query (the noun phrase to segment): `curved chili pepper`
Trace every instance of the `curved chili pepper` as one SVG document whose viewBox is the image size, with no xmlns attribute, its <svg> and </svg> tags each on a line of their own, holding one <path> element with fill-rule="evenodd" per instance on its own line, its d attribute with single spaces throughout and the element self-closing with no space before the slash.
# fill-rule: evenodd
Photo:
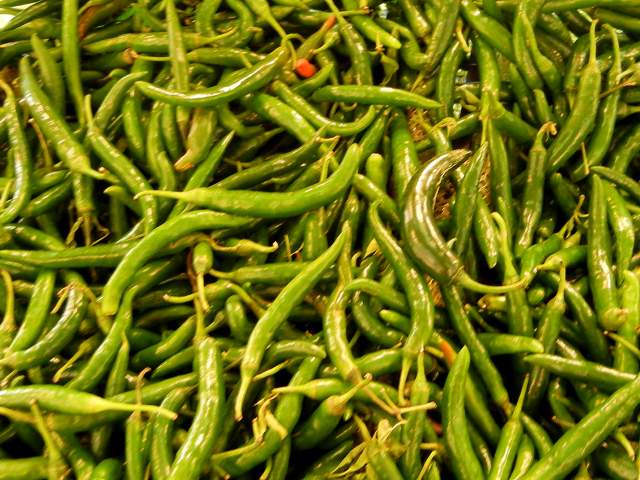
<svg viewBox="0 0 640 480">
<path fill-rule="evenodd" d="M 227 77 L 221 84 L 210 88 L 188 93 L 165 89 L 146 82 L 137 82 L 136 87 L 145 95 L 155 100 L 183 107 L 210 107 L 237 99 L 260 88 L 269 83 L 289 57 L 286 48 L 280 47 L 251 67 L 235 72 Z"/>
<path fill-rule="evenodd" d="M 470 153 L 464 150 L 455 150 L 436 158 L 414 176 L 407 190 L 402 229 L 403 239 L 408 251 L 423 270 L 444 285 L 456 285 L 476 291 L 488 293 L 503 293 L 519 288 L 521 281 L 510 285 L 498 286 L 484 285 L 473 280 L 464 270 L 462 262 L 448 247 L 437 227 L 433 212 L 433 204 L 437 190 L 447 173 L 460 165 Z"/>
</svg>

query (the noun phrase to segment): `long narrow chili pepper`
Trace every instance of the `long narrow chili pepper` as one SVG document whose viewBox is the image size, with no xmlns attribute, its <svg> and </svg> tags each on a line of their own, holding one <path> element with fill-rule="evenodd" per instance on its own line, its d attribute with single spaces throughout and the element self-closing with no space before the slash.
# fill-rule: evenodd
<svg viewBox="0 0 640 480">
<path fill-rule="evenodd" d="M 59 113 L 63 113 L 65 102 L 65 89 L 60 68 L 53 56 L 51 51 L 35 33 L 31 39 L 32 48 L 38 62 L 39 71 L 45 80 L 45 87 L 48 94 Z"/>
<path fill-rule="evenodd" d="M 98 129 L 105 130 L 109 125 L 116 112 L 119 111 L 123 101 L 125 100 L 125 96 L 136 82 L 146 76 L 146 72 L 135 72 L 121 78 L 116 82 L 102 102 L 93 119 L 95 125 Z"/>
<path fill-rule="evenodd" d="M 468 156 L 468 152 L 463 150 L 456 150 L 435 159 L 413 177 L 407 192 L 402 233 L 409 252 L 420 267 L 436 279 L 445 285 L 456 284 L 472 290 L 486 292 L 501 293 L 515 289 L 519 285 L 493 286 L 480 284 L 468 276 L 457 256 L 447 248 L 445 242 L 437 228 L 432 212 L 433 208 L 432 203 L 439 185 L 447 173 L 457 166 Z"/>
<path fill-rule="evenodd" d="M 127 293 L 124 297 L 119 312 L 112 326 L 104 340 L 100 345 L 93 353 L 89 360 L 78 374 L 68 385 L 70 388 L 74 388 L 78 390 L 90 391 L 99 383 L 103 376 L 107 373 L 112 361 L 116 358 L 118 351 L 118 347 L 122 337 L 126 335 L 132 320 L 132 309 L 131 304 L 136 291 L 134 288 Z"/>
<path fill-rule="evenodd" d="M 101 133 L 90 119 L 87 137 L 95 153 L 99 155 L 104 164 L 127 186 L 132 193 L 136 194 L 149 189 L 150 185 L 136 166 L 131 163 L 128 158 L 121 154 Z M 152 198 L 148 198 L 140 197 L 140 202 L 143 213 L 142 219 L 145 226 L 145 233 L 149 233 L 156 225 L 158 215 L 156 201 Z"/>
<path fill-rule="evenodd" d="M 484 477 L 481 465 L 472 450 L 465 418 L 463 396 L 457 393 L 465 387 L 469 365 L 469 351 L 464 347 L 458 354 L 445 384 L 443 403 L 443 431 L 448 453 L 455 459 L 453 465 L 458 478 L 478 479 Z"/>
<path fill-rule="evenodd" d="M 323 316 L 323 330 L 325 334 L 325 346 L 329 357 L 342 378 L 347 382 L 356 383 L 362 381 L 362 375 L 356 363 L 347 338 L 347 322 L 346 307 L 349 296 L 345 291 L 344 286 L 352 279 L 352 273 L 349 264 L 352 231 L 345 225 L 341 234 L 345 236 L 346 240 L 337 260 L 338 282 L 328 300 L 326 309 Z"/>
<path fill-rule="evenodd" d="M 435 66 L 439 63 L 446 51 L 449 45 L 451 37 L 454 31 L 460 7 L 460 0 L 455 0 L 440 5 L 438 14 L 441 19 L 434 27 L 431 33 L 426 53 L 426 62 L 424 67 L 428 73 L 434 70 Z"/>
<path fill-rule="evenodd" d="M 250 67 L 245 71 L 241 70 L 228 76 L 222 84 L 200 91 L 185 93 L 164 89 L 145 82 L 139 82 L 135 85 L 143 94 L 153 99 L 179 106 L 190 107 L 211 107 L 221 103 L 232 101 L 260 88 L 268 83 L 287 60 L 288 56 L 286 49 L 278 48 L 263 60 Z"/>
<path fill-rule="evenodd" d="M 76 391 L 59 386 L 34 386 L 14 387 L 6 389 L 2 392 L 0 400 L 3 406 L 14 408 L 24 408 L 35 400 L 43 408 L 55 412 L 75 414 L 97 413 L 110 410 L 129 411 L 148 411 L 175 418 L 175 413 L 164 410 L 152 405 L 131 405 L 101 398 L 92 394 Z"/>
<path fill-rule="evenodd" d="M 589 61 L 581 74 L 574 106 L 569 117 L 558 135 L 549 148 L 545 169 L 549 172 L 554 172 L 561 168 L 578 149 L 593 127 L 597 115 L 601 81 L 601 73 L 596 58 L 595 22 L 590 29 L 590 48 Z"/>
<path fill-rule="evenodd" d="M 243 104 L 249 109 L 270 122 L 280 126 L 303 143 L 308 141 L 315 136 L 316 132 L 312 126 L 302 115 L 285 103 L 274 97 L 263 93 L 257 93 L 243 98 Z"/>
<path fill-rule="evenodd" d="M 400 0 L 400 6 L 403 10 L 404 14 L 413 33 L 419 38 L 425 38 L 430 32 L 432 28 L 420 7 L 414 0 Z"/>
<path fill-rule="evenodd" d="M 497 355 L 521 353 L 542 353 L 543 349 L 543 345 L 538 340 L 528 337 L 509 334 L 491 333 L 480 333 L 478 338 L 489 354 L 493 356 Z"/>
<path fill-rule="evenodd" d="M 635 232 L 632 218 L 621 195 L 615 187 L 607 182 L 603 182 L 607 204 L 607 212 L 608 222 L 613 231 L 614 238 L 616 275 L 618 280 L 619 285 L 622 281 L 623 275 L 629 266 L 633 252 L 635 241 Z"/>
<path fill-rule="evenodd" d="M 390 87 L 374 86 L 361 86 L 355 87 L 344 85 L 346 86 L 328 86 L 322 87 L 314 92 L 312 99 L 316 101 L 347 102 L 352 102 L 367 105 L 382 105 L 398 107 L 411 107 L 429 109 L 439 108 L 440 104 L 437 101 L 425 98 L 419 95 Z"/>
<path fill-rule="evenodd" d="M 607 167 L 601 166 L 594 166 L 591 171 L 606 180 L 607 180 L 626 192 L 636 199 L 640 199 L 640 187 L 637 182 L 628 176 L 622 173 Z"/>
<path fill-rule="evenodd" d="M 502 409 L 506 411 L 508 407 L 509 397 L 503 382 L 494 364 L 491 359 L 487 350 L 476 333 L 466 312 L 462 301 L 460 291 L 454 287 L 448 286 L 442 288 L 442 293 L 447 305 L 447 309 L 451 317 L 452 325 L 458 335 L 464 340 L 474 364 L 479 366 L 481 377 L 484 383 L 488 388 L 492 398 Z"/>
<path fill-rule="evenodd" d="M 24 57 L 20 63 L 21 79 L 21 87 L 24 98 L 41 130 L 50 138 L 55 139 L 54 147 L 59 155 L 72 171 L 102 179 L 102 175 L 91 168 L 88 156 L 82 147 L 75 138 L 69 127 L 58 112 L 54 110 L 46 96 L 37 83 L 28 59 Z"/>
<path fill-rule="evenodd" d="M 524 429 L 520 418 L 524 403 L 527 386 L 527 382 L 525 381 L 516 405 L 509 419 L 504 426 L 501 435 L 494 457 L 494 462 L 487 478 L 491 480 L 503 479 L 507 479 L 516 458 L 517 451 L 515 447 L 519 444 L 523 435 Z"/>
<path fill-rule="evenodd" d="M 353 297 L 352 302 L 352 310 L 355 323 L 359 326 L 365 336 L 375 342 L 387 347 L 391 347 L 397 344 L 403 339 L 403 335 L 395 329 L 386 328 L 371 310 L 370 306 L 361 292 L 356 292 Z M 361 275 L 362 279 L 368 279 L 373 277 L 376 273 L 379 262 L 376 257 L 372 256 L 363 260 L 361 267 Z"/>
<path fill-rule="evenodd" d="M 9 205 L 0 212 L 0 224 L 8 223 L 14 220 L 26 206 L 31 197 L 31 191 L 32 161 L 29 146 L 23 129 L 21 123 L 15 97 L 12 91 L 5 82 L 0 82 L 0 86 L 5 94 L 5 103 L 4 108 L 8 126 L 12 157 L 14 165 L 14 195 Z"/>
<path fill-rule="evenodd" d="M 627 309 L 627 319 L 618 332 L 621 337 L 630 342 L 630 345 L 635 345 L 637 336 L 636 329 L 640 320 L 638 305 L 638 298 L 640 295 L 640 281 L 636 275 L 628 271 L 624 271 L 622 275 L 623 280 L 620 290 L 622 308 Z M 636 374 L 638 372 L 639 364 L 638 360 L 630 350 L 628 345 L 621 342 L 617 342 L 613 354 L 613 364 L 615 369 Z"/>
<path fill-rule="evenodd" d="M 461 255 L 467 248 L 471 232 L 474 216 L 479 214 L 476 211 L 476 206 L 478 199 L 478 193 L 477 189 L 488 150 L 488 144 L 485 144 L 479 148 L 471 159 L 463 180 L 456 195 L 456 199 L 453 212 L 454 221 L 456 226 L 455 237 L 456 238 L 455 251 L 457 255 Z M 471 216 L 470 212 L 476 212 Z"/>
<path fill-rule="evenodd" d="M 336 260 L 346 241 L 347 235 L 343 233 L 326 252 L 313 262 L 289 283 L 257 323 L 248 341 L 247 351 L 244 356 L 241 367 L 241 387 L 235 403 L 235 412 L 236 418 L 241 418 L 244 398 L 252 378 L 258 370 L 269 336 L 266 332 L 273 332 L 275 326 L 280 324 L 286 317 L 287 311 L 296 306 L 302 299 L 306 293 L 320 277 L 325 270 Z"/>
<path fill-rule="evenodd" d="M 222 158 L 234 136 L 233 131 L 221 139 L 215 147 L 211 149 L 208 156 L 196 167 L 186 184 L 184 189 L 189 190 L 202 187 L 210 182 L 215 172 L 222 160 Z M 185 202 L 177 201 L 171 211 L 168 218 L 173 218 L 180 213 L 184 212 L 187 206 Z"/>
<path fill-rule="evenodd" d="M 621 59 L 618 36 L 615 30 L 611 28 L 609 30 L 613 46 L 614 56 L 614 62 L 607 75 L 607 81 L 606 86 L 608 94 L 601 103 L 593 132 L 586 151 L 586 158 L 589 167 L 593 165 L 598 165 L 602 163 L 613 138 L 618 106 L 620 100 L 621 90 L 617 88 L 622 69 L 621 64 Z M 572 180 L 581 180 L 588 172 L 588 168 L 582 162 L 572 170 L 571 175 Z"/>
<path fill-rule="evenodd" d="M 441 104 L 438 115 L 440 120 L 452 116 L 452 112 L 454 100 L 453 98 L 455 86 L 455 79 L 458 68 L 464 57 L 464 51 L 460 42 L 453 42 L 443 56 L 437 80 L 436 87 L 435 97 Z"/>
<path fill-rule="evenodd" d="M 513 36 L 512 41 L 515 61 L 517 66 L 525 81 L 531 90 L 539 89 L 543 87 L 543 82 L 539 72 L 533 59 L 533 52 L 536 48 L 527 44 L 527 33 L 526 22 L 531 18 L 529 25 L 531 29 L 531 23 L 535 23 L 537 16 L 534 12 L 528 11 L 530 5 L 535 5 L 536 2 L 522 2 L 516 10 L 513 28 Z"/>
<path fill-rule="evenodd" d="M 167 478 L 171 471 L 171 465 L 173 461 L 174 452 L 170 443 L 171 434 L 175 423 L 168 418 L 157 415 L 152 421 L 152 434 L 150 450 L 150 465 L 153 478 Z M 178 388 L 168 393 L 165 397 L 161 404 L 162 407 L 172 411 L 178 411 L 180 407 L 184 404 L 191 392 L 191 388 Z"/>
<path fill-rule="evenodd" d="M 143 469 L 146 462 L 143 447 L 143 438 L 145 427 L 145 422 L 139 412 L 134 412 L 125 420 L 125 469 L 127 478 L 136 479 L 142 479 L 144 475 Z"/>
<path fill-rule="evenodd" d="M 627 416 L 638 405 L 638 393 L 640 389 L 640 376 L 617 391 L 602 404 L 594 409 L 575 426 L 563 435 L 550 451 L 545 454 L 538 462 L 534 464 L 523 478 L 528 479 L 538 478 L 542 476 L 549 478 L 561 478 L 579 464 L 581 460 L 598 446 Z"/>
<path fill-rule="evenodd" d="M 84 121 L 83 96 L 84 98 L 82 83 L 80 76 L 81 65 L 80 64 L 80 49 L 77 32 L 78 28 L 78 4 L 77 0 L 64 0 L 62 6 L 62 56 L 68 88 L 73 102 L 77 117 L 82 125 Z"/>
<path fill-rule="evenodd" d="M 517 238 L 514 244 L 514 252 L 517 256 L 521 256 L 525 249 L 529 247 L 533 240 L 533 236 L 542 212 L 543 193 L 544 181 L 544 166 L 547 152 L 544 147 L 543 139 L 550 127 L 547 123 L 540 130 L 532 147 L 529 152 L 529 156 L 527 166 L 527 181 L 523 195 L 522 218 Z"/>
<path fill-rule="evenodd" d="M 486 262 L 489 267 L 493 268 L 497 265 L 499 254 L 498 237 L 494 222 L 492 221 L 489 208 L 485 200 L 479 192 L 476 202 L 476 210 L 473 217 L 473 227 L 476 240 L 479 249 L 484 256 Z"/>
<path fill-rule="evenodd" d="M 221 412 L 224 405 L 224 385 L 222 377 L 221 359 L 215 340 L 210 338 L 206 338 L 199 341 L 197 345 L 197 363 L 199 370 L 199 405 L 188 435 L 177 454 L 173 464 L 169 478 L 197 478 L 204 463 L 213 450 L 213 444 L 218 429 L 221 423 Z"/>
<path fill-rule="evenodd" d="M 609 359 L 609 353 L 606 338 L 598 326 L 596 315 L 586 300 L 572 284 L 568 283 L 565 286 L 565 299 L 577 322 L 585 332 L 585 345 L 586 349 L 593 358 L 606 364 Z M 561 278 L 557 275 L 549 272 L 545 272 L 541 276 L 542 281 L 546 284 L 555 289 L 559 287 Z"/>
<path fill-rule="evenodd" d="M 543 343 L 544 353 L 553 353 L 555 349 L 555 341 L 560 333 L 562 316 L 565 312 L 566 306 L 564 297 L 566 285 L 565 271 L 563 268 L 559 286 L 555 296 L 546 305 L 535 336 Z M 529 388 L 527 392 L 526 407 L 527 411 L 531 411 L 540 402 L 549 378 L 548 372 L 538 367 L 534 367 L 530 373 L 530 379 Z"/>
<path fill-rule="evenodd" d="M 507 134 L 519 143 L 526 144 L 532 144 L 537 133 L 533 127 L 502 105 L 495 96 L 490 96 L 489 101 L 489 107 L 490 117 L 498 128 L 501 131 Z"/>
<path fill-rule="evenodd" d="M 71 340 L 77 331 L 87 308 L 87 301 L 81 289 L 82 282 L 76 274 L 67 274 L 67 278 L 76 284 L 69 285 L 68 299 L 60 321 L 39 340 L 28 348 L 5 355 L 2 360 L 4 364 L 16 369 L 26 369 L 47 363 L 51 357 L 62 350 Z"/>
<path fill-rule="evenodd" d="M 129 347 L 129 342 L 123 339 L 122 344 L 119 349 L 111 371 L 107 379 L 104 393 L 106 397 L 112 396 L 123 392 L 125 388 L 125 376 L 128 365 Z M 112 425 L 105 425 L 94 430 L 91 434 L 91 448 L 93 453 L 99 458 L 104 457 L 113 429 Z"/>
<path fill-rule="evenodd" d="M 515 59 L 512 43 L 511 33 L 498 21 L 487 15 L 471 1 L 467 0 L 462 0 L 461 5 L 461 14 L 474 30 L 488 43 L 508 59 L 513 62 Z"/>
<path fill-rule="evenodd" d="M 406 188 L 412 177 L 419 167 L 419 163 L 418 156 L 413 139 L 411 135 L 406 117 L 403 113 L 399 112 L 394 116 L 391 126 L 391 135 L 390 135 L 392 151 L 392 168 L 395 197 L 397 205 L 402 205 Z"/>
<path fill-rule="evenodd" d="M 215 187 L 195 189 L 183 192 L 152 191 L 142 192 L 138 195 L 149 195 L 186 201 L 194 204 L 232 214 L 266 218 L 284 218 L 297 215 L 326 205 L 340 196 L 347 188 L 361 161 L 361 149 L 359 145 L 355 144 L 349 148 L 338 168 L 328 179 L 311 187 L 294 192 L 248 192 L 243 196 L 237 191 L 230 191 Z"/>
<path fill-rule="evenodd" d="M 625 385 L 634 379 L 634 375 L 629 373 L 619 371 L 590 361 L 577 359 L 568 359 L 554 355 L 544 354 L 536 354 L 527 356 L 526 361 L 534 365 L 538 365 L 561 377 L 593 385 L 606 391 L 612 391 Z"/>
<path fill-rule="evenodd" d="M 24 350 L 32 345 L 41 334 L 46 320 L 54 290 L 56 277 L 55 271 L 47 270 L 43 270 L 38 276 L 34 285 L 32 297 L 22 322 L 8 349 L 12 351 L 17 351 Z"/>
<path fill-rule="evenodd" d="M 374 107 L 370 107 L 365 114 L 352 122 L 335 122 L 325 117 L 314 109 L 315 108 L 307 103 L 304 98 L 300 97 L 282 82 L 276 80 L 272 85 L 273 90 L 284 102 L 288 104 L 302 115 L 313 125 L 317 128 L 323 128 L 328 135 L 335 135 L 352 136 L 360 132 L 369 126 L 376 116 L 376 111 Z"/>
<path fill-rule="evenodd" d="M 405 382 L 411 365 L 416 359 L 420 351 L 429 341 L 433 329 L 434 317 L 434 307 L 428 287 L 419 273 L 406 257 L 392 235 L 382 225 L 378 212 L 378 204 L 374 203 L 369 211 L 368 220 L 373 229 L 374 236 L 383 254 L 392 267 L 399 281 L 406 293 L 411 316 L 411 328 L 403 348 L 403 366 L 400 374 L 399 397 L 403 399 Z"/>
<path fill-rule="evenodd" d="M 593 297 L 599 323 L 603 328 L 616 330 L 625 321 L 625 315 L 618 305 L 616 284 L 610 254 L 610 239 L 607 227 L 606 208 L 606 200 L 603 182 L 598 176 L 591 176 L 591 193 L 589 211 L 588 240 L 587 242 L 588 248 L 587 262 L 589 274 L 590 287 Z"/>
<path fill-rule="evenodd" d="M 511 244 L 515 228 L 515 215 L 511 206 L 513 197 L 511 186 L 509 179 L 508 162 L 508 156 L 505 142 L 498 129 L 494 121 L 488 120 L 486 127 L 492 168 L 491 171 L 491 180 L 492 194 L 495 198 L 496 210 L 504 220 L 508 244 Z"/>
</svg>

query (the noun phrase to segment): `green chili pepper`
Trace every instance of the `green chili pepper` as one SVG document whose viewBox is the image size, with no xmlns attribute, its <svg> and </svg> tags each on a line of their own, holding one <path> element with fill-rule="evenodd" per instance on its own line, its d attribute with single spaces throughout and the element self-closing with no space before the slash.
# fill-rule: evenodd
<svg viewBox="0 0 640 480">
<path fill-rule="evenodd" d="M 640 391 L 640 377 L 634 378 L 632 382 L 618 390 L 603 403 L 590 412 L 574 427 L 565 433 L 558 441 L 522 478 L 527 479 L 538 478 L 542 475 L 546 478 L 561 478 L 572 470 L 590 453 L 634 410 L 638 403 L 638 391 Z"/>
<path fill-rule="evenodd" d="M 246 192 L 229 190 L 213 187 L 207 189 L 198 188 L 182 192 L 150 191 L 141 194 L 150 195 L 186 201 L 208 208 L 234 214 L 266 218 L 284 218 L 292 216 L 324 206 L 337 198 L 348 188 L 361 160 L 361 147 L 355 143 L 348 150 L 338 168 L 328 179 L 309 188 L 293 192 Z"/>
<path fill-rule="evenodd" d="M 286 318 L 288 312 L 300 302 L 306 293 L 319 279 L 322 274 L 336 259 L 344 245 L 347 235 L 343 233 L 325 253 L 309 264 L 310 265 L 291 281 L 260 319 L 254 328 L 247 343 L 247 348 L 241 364 L 241 387 L 235 403 L 235 418 L 241 418 L 244 398 L 252 378 L 258 370 L 263 355 L 270 336 L 267 332 L 273 332 L 278 325 Z"/>
<path fill-rule="evenodd" d="M 518 284 L 499 286 L 492 286 L 480 284 L 471 278 L 463 269 L 461 262 L 453 252 L 447 248 L 432 216 L 434 196 L 440 183 L 448 172 L 455 168 L 468 156 L 468 152 L 463 150 L 454 150 L 435 159 L 413 177 L 406 194 L 406 205 L 404 210 L 403 237 L 409 252 L 420 267 L 440 282 L 446 285 L 456 284 L 472 290 L 484 292 L 501 293 L 518 288 Z"/>
<path fill-rule="evenodd" d="M 606 208 L 606 199 L 603 182 L 598 176 L 592 176 L 592 185 L 589 210 L 588 239 L 587 243 L 588 247 L 587 261 L 591 291 L 593 296 L 599 323 L 603 328 L 617 330 L 625 320 L 625 314 L 618 305 L 617 291 L 610 254 L 610 239 L 607 227 Z"/>
<path fill-rule="evenodd" d="M 445 383 L 443 403 L 443 433 L 448 454 L 454 459 L 453 466 L 457 478 L 483 478 L 484 474 L 479 462 L 472 449 L 465 418 L 464 405 L 464 397 L 457 393 L 463 389 L 466 381 L 469 364 L 469 351 L 464 347 L 458 354 Z"/>
<path fill-rule="evenodd" d="M 398 107 L 410 107 L 428 109 L 433 109 L 441 106 L 438 102 L 413 93 L 390 87 L 375 86 L 371 85 L 355 86 L 341 85 L 343 86 L 328 86 L 322 87 L 315 91 L 311 98 L 315 101 L 324 102 L 322 101 L 355 103 L 367 105 L 382 105 Z"/>
<path fill-rule="evenodd" d="M 590 35 L 590 49 L 589 60 L 585 68 L 581 73 L 575 103 L 569 117 L 561 129 L 559 134 L 549 148 L 546 163 L 546 171 L 553 172 L 559 170 L 580 147 L 580 145 L 593 128 L 598 110 L 598 101 L 593 101 L 599 97 L 601 81 L 601 72 L 596 59 L 596 47 L 595 24 L 592 24 Z"/>
<path fill-rule="evenodd" d="M 230 75 L 220 84 L 214 87 L 188 93 L 182 93 L 177 91 L 167 90 L 146 82 L 139 82 L 135 85 L 143 94 L 155 100 L 164 102 L 174 105 L 186 107 L 211 107 L 237 99 L 248 93 L 255 91 L 269 83 L 289 57 L 285 48 L 278 48 L 262 60 L 245 70 L 240 70 Z"/>
</svg>

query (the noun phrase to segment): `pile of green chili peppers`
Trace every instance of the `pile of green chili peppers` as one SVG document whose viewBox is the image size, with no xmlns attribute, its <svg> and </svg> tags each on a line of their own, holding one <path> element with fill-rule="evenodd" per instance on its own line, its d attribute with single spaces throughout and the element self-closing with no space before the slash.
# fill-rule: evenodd
<svg viewBox="0 0 640 480">
<path fill-rule="evenodd" d="M 84 480 L 311 479 L 434 480 L 638 479 L 640 475 L 640 247 L 640 68 L 640 0 L 0 0 L 0 13 L 11 16 L 0 38 L 0 479 Z"/>
</svg>

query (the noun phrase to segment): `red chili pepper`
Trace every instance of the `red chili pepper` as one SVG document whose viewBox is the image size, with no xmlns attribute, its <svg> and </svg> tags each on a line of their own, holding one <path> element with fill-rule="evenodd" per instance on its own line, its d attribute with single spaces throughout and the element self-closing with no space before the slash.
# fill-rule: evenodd
<svg viewBox="0 0 640 480">
<path fill-rule="evenodd" d="M 439 342 L 439 347 L 443 355 L 446 362 L 449 366 L 452 364 L 456 357 L 456 351 L 452 348 L 450 344 L 443 340 Z"/>
<path fill-rule="evenodd" d="M 296 73 L 300 76 L 304 78 L 309 78 L 313 76 L 316 72 L 316 67 L 308 60 L 304 58 L 296 60 L 295 69 Z"/>
<path fill-rule="evenodd" d="M 330 29 L 335 25 L 336 21 L 336 16 L 334 15 L 330 15 L 324 23 L 322 28 L 325 30 L 329 30 Z"/>
<path fill-rule="evenodd" d="M 431 419 L 432 426 L 437 435 L 442 435 L 442 425 L 439 423 L 432 420 Z"/>
</svg>

